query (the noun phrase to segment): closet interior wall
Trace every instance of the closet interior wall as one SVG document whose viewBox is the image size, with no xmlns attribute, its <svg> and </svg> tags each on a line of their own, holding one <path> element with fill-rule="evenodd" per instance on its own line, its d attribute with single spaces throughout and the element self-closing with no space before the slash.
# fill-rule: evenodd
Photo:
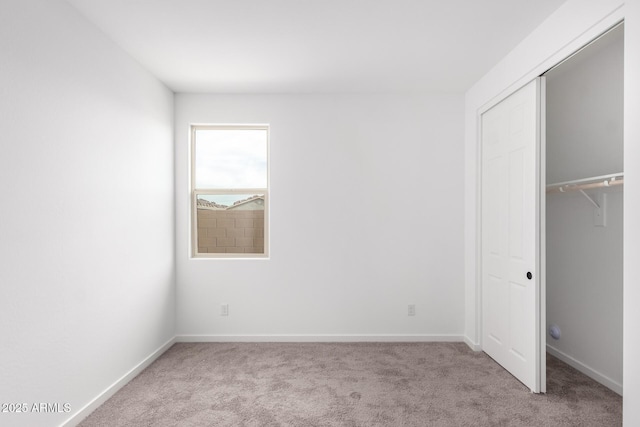
<svg viewBox="0 0 640 427">
<path fill-rule="evenodd" d="M 546 203 L 546 307 L 547 333 L 551 325 L 557 325 L 562 333 L 557 340 L 547 334 L 547 350 L 618 393 L 622 393 L 623 307 L 623 223 L 622 210 L 624 185 L 609 188 L 588 190 L 587 194 L 595 200 L 601 200 L 601 193 L 606 195 L 606 226 L 597 226 L 594 217 L 594 205 L 579 191 L 547 194 Z M 623 29 L 620 25 L 580 52 L 547 73 L 546 108 L 546 184 L 623 172 Z"/>
</svg>

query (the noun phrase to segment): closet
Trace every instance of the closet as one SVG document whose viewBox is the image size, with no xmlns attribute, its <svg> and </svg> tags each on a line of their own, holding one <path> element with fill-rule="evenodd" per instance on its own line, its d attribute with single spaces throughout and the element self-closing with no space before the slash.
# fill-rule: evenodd
<svg viewBox="0 0 640 427">
<path fill-rule="evenodd" d="M 546 294 L 547 352 L 577 369 L 620 394 L 622 389 L 623 311 L 623 204 L 624 182 L 623 159 L 623 28 L 620 24 L 546 73 L 546 136 Z"/>
</svg>

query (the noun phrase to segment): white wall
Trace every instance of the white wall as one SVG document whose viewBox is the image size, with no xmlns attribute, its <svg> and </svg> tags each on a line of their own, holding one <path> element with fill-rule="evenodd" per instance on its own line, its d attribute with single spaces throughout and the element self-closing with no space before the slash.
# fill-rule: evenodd
<svg viewBox="0 0 640 427">
<path fill-rule="evenodd" d="M 622 247 L 623 231 L 623 200 L 621 187 L 612 189 L 587 191 L 593 197 L 606 193 L 606 227 L 594 227 L 594 206 L 580 192 L 547 194 L 546 236 L 547 262 L 546 307 L 547 325 L 557 324 L 563 332 L 559 341 L 548 336 L 547 343 L 553 353 L 582 371 L 617 391 L 622 393 L 623 307 Z M 551 183 L 621 172 L 623 167 L 623 48 L 623 28 L 618 28 L 547 74 L 546 117 L 546 165 L 547 183 Z"/>
<path fill-rule="evenodd" d="M 546 74 L 547 93 L 546 98 L 546 155 L 547 159 L 546 166 L 547 183 L 556 183 L 570 180 L 619 172 L 623 171 L 624 57 L 623 27 L 619 27 L 595 42 L 581 52 Z"/>
<path fill-rule="evenodd" d="M 624 206 L 624 322 L 624 374 L 624 423 L 630 426 L 640 423 L 640 356 L 640 338 L 637 333 L 637 327 L 640 323 L 640 288 L 636 285 L 640 273 L 640 213 L 640 123 L 637 119 L 640 115 L 640 40 L 640 0 L 569 0 L 515 49 L 467 92 L 465 114 L 465 311 L 465 335 L 469 343 L 479 345 L 479 310 L 480 296 L 477 291 L 477 271 L 476 267 L 477 237 L 476 217 L 477 183 L 478 111 L 482 106 L 511 92 L 516 88 L 539 75 L 619 20 L 624 17 L 625 21 L 625 99 L 624 142 L 625 197 Z"/>
<path fill-rule="evenodd" d="M 554 340 L 547 333 L 547 343 L 552 353 L 616 391 L 622 393 L 623 371 L 622 361 L 623 341 L 623 279 L 622 275 L 623 201 L 621 188 L 606 191 L 607 227 L 594 227 L 593 216 L 594 208 L 587 199 L 578 192 L 549 194 L 547 198 L 547 325 L 556 324 L 562 329 L 560 340 Z"/>
<path fill-rule="evenodd" d="M 174 336 L 175 310 L 173 188 L 173 94 L 78 14 L 72 7 L 62 0 L 3 0 L 0 4 L 0 256 L 0 403 L 69 403 L 69 413 L 0 414 L 0 425 L 48 426 L 61 424 Z"/>
<path fill-rule="evenodd" d="M 204 335 L 185 339 L 355 339 L 362 335 L 371 339 L 460 339 L 463 331 L 463 218 L 462 121 L 463 101 L 461 96 L 303 95 L 203 95 L 176 94 L 177 311 L 179 335 Z M 188 132 L 190 123 L 270 123 L 271 131 L 270 260 L 226 260 L 190 259 L 189 238 Z M 219 316 L 221 303 L 229 303 L 230 317 Z M 407 317 L 407 304 L 416 304 L 416 317 Z"/>
<path fill-rule="evenodd" d="M 640 206 L 640 119 L 640 66 L 640 0 L 627 0 L 625 4 L 625 46 L 624 155 L 625 185 L 624 216 L 624 285 L 623 289 L 624 299 L 624 348 L 623 352 L 624 382 L 624 424 L 630 426 L 640 424 L 640 352 L 640 335 L 637 330 L 640 323 L 640 287 L 637 282 L 640 275 Z"/>
</svg>

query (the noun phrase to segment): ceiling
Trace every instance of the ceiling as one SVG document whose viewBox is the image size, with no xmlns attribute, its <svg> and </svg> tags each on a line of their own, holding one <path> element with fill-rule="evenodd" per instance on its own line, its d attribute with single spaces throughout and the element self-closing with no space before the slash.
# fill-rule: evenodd
<svg viewBox="0 0 640 427">
<path fill-rule="evenodd" d="M 191 0 L 67 0 L 125 50 L 175 92 L 262 93 L 395 92 L 399 91 L 464 92 L 566 0 Z"/>
</svg>

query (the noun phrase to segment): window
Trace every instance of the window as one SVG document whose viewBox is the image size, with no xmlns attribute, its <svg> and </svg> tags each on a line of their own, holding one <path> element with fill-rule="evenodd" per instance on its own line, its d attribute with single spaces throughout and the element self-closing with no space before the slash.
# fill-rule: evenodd
<svg viewBox="0 0 640 427">
<path fill-rule="evenodd" d="M 265 125 L 199 125 L 191 127 L 191 152 L 192 224 L 193 256 L 199 257 L 219 258 L 223 257 L 244 258 L 268 257 L 268 148 L 269 128 Z"/>
</svg>

